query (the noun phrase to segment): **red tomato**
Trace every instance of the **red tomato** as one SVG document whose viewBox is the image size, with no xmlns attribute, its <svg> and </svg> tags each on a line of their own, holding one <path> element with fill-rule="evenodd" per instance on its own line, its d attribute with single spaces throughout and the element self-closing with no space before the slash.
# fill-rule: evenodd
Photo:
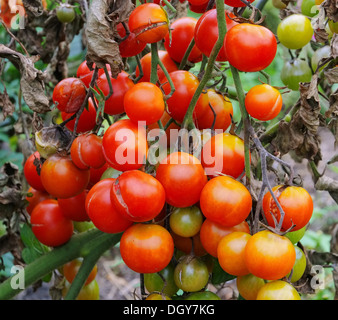
<svg viewBox="0 0 338 320">
<path fill-rule="evenodd" d="M 251 211 L 252 205 L 252 199 L 250 194 L 246 187 L 236 180 L 228 176 L 219 176 L 209 180 L 203 189 L 200 196 L 200 205 L 202 212 L 207 219 L 209 219 L 226 227 L 232 227 L 237 225 L 244 221 L 247 218 Z"/>
<path fill-rule="evenodd" d="M 158 272 L 165 268 L 171 261 L 174 251 L 174 242 L 169 232 L 163 226 L 152 224 L 135 224 L 128 228 L 122 235 L 120 243 L 120 251 L 122 259 L 129 268 L 138 273 L 153 273 Z"/>
<path fill-rule="evenodd" d="M 174 152 L 167 156 L 159 165 L 156 172 L 156 178 L 160 181 L 164 188 L 166 193 L 166 201 L 171 205 L 175 207 L 186 207 L 191 206 L 198 202 L 200 197 L 201 192 L 204 186 L 207 182 L 207 177 L 199 160 L 194 156 L 184 152 Z"/>
<path fill-rule="evenodd" d="M 88 89 L 91 82 L 94 71 L 95 70 L 90 70 L 88 66 L 87 67 L 87 62 L 85 59 L 79 66 L 77 70 L 76 76 L 82 81 Z M 95 68 L 95 64 L 94 63 L 92 67 Z"/>
<path fill-rule="evenodd" d="M 123 173 L 119 176 L 113 184 L 111 190 L 111 200 L 117 211 L 126 218 L 135 222 L 145 222 L 154 219 L 161 212 L 165 202 L 165 192 L 163 187 L 158 180 L 149 174 L 136 170 L 131 170 Z"/>
<path fill-rule="evenodd" d="M 186 237 L 180 236 L 171 231 L 171 235 L 172 235 L 174 241 L 175 247 L 176 248 L 181 251 L 187 255 L 192 253 L 192 249 L 194 254 L 194 255 L 200 257 L 204 256 L 208 253 L 207 252 L 204 248 L 201 242 L 200 235 L 199 233 L 195 235 L 192 237 Z"/>
<path fill-rule="evenodd" d="M 262 70 L 269 66 L 274 59 L 277 51 L 277 43 L 275 35 L 270 30 L 263 26 L 245 23 L 241 23 L 230 29 L 226 34 L 224 42 L 225 53 L 230 64 L 241 71 L 248 72 L 254 72 Z"/>
<path fill-rule="evenodd" d="M 249 239 L 245 248 L 245 262 L 248 269 L 251 273 L 260 278 L 267 280 L 275 280 L 280 279 L 289 274 L 294 265 L 296 258 L 296 253 L 293 245 L 289 239 L 283 236 L 280 236 L 268 230 L 264 230 L 256 233 Z"/>
<path fill-rule="evenodd" d="M 102 138 L 92 133 L 90 134 L 86 134 L 80 135 L 74 139 L 70 150 L 73 163 L 80 169 L 89 169 L 90 167 L 97 168 L 101 168 L 106 162 L 105 158 L 103 154 L 102 145 Z"/>
<path fill-rule="evenodd" d="M 171 81 L 172 79 L 175 89 L 175 91 L 171 97 L 167 101 L 167 111 L 172 118 L 181 123 L 182 122 L 187 111 L 192 98 L 199 84 L 199 80 L 195 75 L 188 71 L 183 70 L 179 70 L 170 73 Z M 199 98 L 196 104 L 194 111 L 194 117 L 198 117 L 199 113 L 209 107 L 209 100 L 207 94 L 202 93 Z M 166 82 L 166 79 L 161 79 L 160 83 L 164 83 L 162 87 L 163 91 L 168 95 L 171 90 L 169 82 Z"/>
<path fill-rule="evenodd" d="M 162 9 L 160 5 L 152 3 L 146 3 L 138 6 L 132 11 L 129 17 L 129 28 L 131 32 L 135 33 L 137 39 L 146 43 L 155 43 L 163 39 L 166 35 L 169 30 L 169 23 L 166 11 Z"/>
<path fill-rule="evenodd" d="M 85 202 L 88 191 L 84 189 L 84 191 L 77 195 L 73 197 L 62 199 L 60 198 L 57 200 L 63 214 L 66 218 L 71 220 L 80 222 L 89 220 L 85 207 Z"/>
<path fill-rule="evenodd" d="M 217 248 L 220 240 L 225 236 L 233 232 L 245 232 L 250 234 L 250 229 L 248 224 L 245 220 L 239 224 L 232 227 L 226 227 L 208 219 L 205 219 L 201 227 L 200 232 L 200 236 L 201 242 L 206 251 L 212 256 L 217 257 Z"/>
<path fill-rule="evenodd" d="M 229 6 L 234 7 L 245 7 L 246 5 L 245 3 L 240 0 L 224 0 L 224 3 Z M 247 1 L 251 3 L 255 1 L 253 0 L 249 0 Z"/>
<path fill-rule="evenodd" d="M 245 98 L 245 106 L 248 113 L 254 118 L 263 121 L 267 121 L 275 118 L 280 113 L 283 104 L 282 97 L 279 91 L 271 86 L 267 84 L 261 84 L 253 87 L 249 90 Z"/>
<path fill-rule="evenodd" d="M 85 108 L 81 114 L 79 118 L 79 119 L 76 131 L 78 133 L 83 133 L 89 131 L 91 131 L 96 125 L 96 110 L 92 101 L 90 97 L 88 100 L 88 110 Z M 66 123 L 66 127 L 73 132 L 74 128 L 76 119 L 73 119 Z M 61 112 L 61 116 L 63 120 L 64 121 L 65 121 L 72 117 L 75 114 L 71 113 Z"/>
<path fill-rule="evenodd" d="M 67 263 L 62 267 L 63 274 L 68 282 L 71 283 L 73 282 L 82 264 L 83 259 L 78 258 Z M 91 283 L 95 278 L 97 274 L 98 269 L 96 264 L 93 269 L 91 271 L 84 285 L 87 285 Z"/>
<path fill-rule="evenodd" d="M 130 120 L 134 122 L 143 121 L 148 125 L 152 124 L 158 121 L 162 116 L 165 110 L 165 103 L 163 94 L 160 88 L 153 84 L 149 82 L 143 82 L 136 84 L 133 88 L 129 89 L 124 98 L 124 105 L 125 111 Z"/>
<path fill-rule="evenodd" d="M 140 59 L 140 62 L 142 70 L 143 75 L 142 78 L 137 82 L 150 82 L 151 68 L 151 52 L 149 52 Z M 178 70 L 178 68 L 176 64 L 170 57 L 167 51 L 162 50 L 158 50 L 159 59 L 161 60 L 165 67 L 168 72 L 170 73 Z M 158 79 L 162 79 L 164 77 L 164 73 L 160 66 L 158 64 L 157 69 L 157 73 Z M 138 66 L 136 66 L 135 74 L 137 78 L 140 75 L 140 71 Z"/>
<path fill-rule="evenodd" d="M 85 205 L 86 211 L 90 219 L 97 228 L 103 232 L 108 233 L 119 233 L 124 231 L 131 226 L 133 222 L 124 218 L 122 215 L 117 212 L 111 201 L 110 190 L 115 180 L 116 179 L 111 178 L 107 178 L 100 181 L 91 188 L 88 193 L 86 198 Z"/>
<path fill-rule="evenodd" d="M 60 81 L 55 87 L 53 91 L 53 101 L 57 108 L 62 112 L 70 113 L 74 113 L 78 111 L 83 103 L 85 99 L 87 93 L 86 88 L 82 81 L 76 78 L 67 78 Z"/>
<path fill-rule="evenodd" d="M 245 164 L 244 143 L 242 139 L 236 136 L 229 133 L 219 133 L 210 138 L 204 145 L 201 152 L 201 162 L 208 176 L 210 177 L 219 175 L 221 173 L 237 178 L 244 172 Z"/>
<path fill-rule="evenodd" d="M 134 85 L 133 81 L 129 78 L 129 74 L 122 70 L 118 75 L 116 79 L 110 77 L 111 85 L 112 83 L 113 93 L 105 102 L 104 112 L 110 115 L 115 115 L 119 114 L 124 113 L 124 97 L 127 91 L 133 87 Z M 106 97 L 110 92 L 109 84 L 105 72 L 99 76 L 97 82 L 97 86 Z"/>
<path fill-rule="evenodd" d="M 30 195 L 27 195 L 26 200 L 27 200 L 29 204 L 27 205 L 26 210 L 30 215 L 37 204 L 44 200 L 51 199 L 51 197 L 47 192 L 43 191 L 35 190 L 34 188 L 30 187 L 29 188 L 27 192 Z"/>
<path fill-rule="evenodd" d="M 97 169 L 93 168 L 90 168 L 90 181 L 88 186 L 88 190 L 89 189 L 95 184 L 100 181 L 103 174 L 109 167 L 108 163 L 106 162 L 102 167 Z"/>
<path fill-rule="evenodd" d="M 145 49 L 146 45 L 146 43 L 139 40 L 134 33 L 130 32 L 129 36 L 124 40 L 121 42 L 119 42 L 119 47 L 120 53 L 123 58 L 131 57 L 135 56 L 140 53 Z M 126 31 L 122 23 L 120 23 L 116 26 L 117 32 L 118 32 L 120 37 L 123 38 L 126 36 Z"/>
<path fill-rule="evenodd" d="M 41 202 L 35 207 L 31 215 L 31 220 L 32 230 L 37 239 L 44 245 L 54 247 L 59 246 L 69 241 L 73 234 L 73 225 L 72 221 L 64 217 L 60 208 L 56 200 L 52 199 L 48 199 Z"/>
<path fill-rule="evenodd" d="M 144 127 L 135 123 L 128 119 L 124 119 L 116 122 L 109 127 L 104 134 L 102 142 L 103 150 L 106 160 L 110 166 L 119 171 L 123 171 L 137 169 L 141 168 L 145 163 L 147 156 L 148 147 L 147 142 L 146 131 Z"/>
<path fill-rule="evenodd" d="M 36 151 L 28 157 L 24 165 L 23 169 L 25 178 L 30 186 L 39 191 L 41 191 L 46 192 L 45 188 L 42 183 L 40 174 L 38 173 L 38 169 L 34 163 L 35 159 L 38 163 L 40 159 L 40 155 L 38 151 Z"/>
<path fill-rule="evenodd" d="M 73 163 L 70 156 L 62 156 L 54 154 L 45 161 L 42 166 L 41 171 L 41 180 L 47 192 L 53 196 L 57 198 L 67 198 L 75 196 L 82 192 L 87 186 L 89 182 L 90 174 L 89 170 L 81 170 L 77 167 Z"/>
<path fill-rule="evenodd" d="M 274 193 L 285 214 L 282 226 L 282 230 L 287 231 L 294 223 L 295 227 L 291 230 L 294 231 L 304 228 L 311 219 L 313 211 L 313 201 L 309 193 L 303 187 L 289 186 L 287 187 L 280 185 L 273 188 Z M 263 201 L 263 211 L 269 225 L 275 227 L 275 223 L 272 214 L 273 214 L 278 223 L 281 218 L 280 212 L 275 202 L 272 197 L 270 192 L 265 194 Z"/>
<path fill-rule="evenodd" d="M 244 254 L 246 245 L 251 236 L 251 235 L 245 232 L 232 232 L 221 239 L 218 245 L 217 251 L 217 255 L 219 263 L 222 269 L 231 275 L 240 276 L 246 275 L 250 273 L 246 266 L 245 261 Z"/>
<path fill-rule="evenodd" d="M 165 48 L 170 56 L 173 60 L 179 63 L 181 62 L 190 43 L 194 39 L 194 35 L 195 27 L 197 23 L 197 19 L 190 17 L 183 17 L 174 21 L 170 26 L 171 30 L 171 36 L 167 32 L 164 43 Z M 195 44 L 187 60 L 193 63 L 198 62 L 202 60 L 202 53 Z"/>
<path fill-rule="evenodd" d="M 218 33 L 217 12 L 215 8 L 204 13 L 199 19 L 196 25 L 194 35 L 196 46 L 200 49 L 202 53 L 209 57 L 215 44 L 218 39 Z M 228 17 L 228 15 L 231 17 L 236 17 L 228 11 L 225 11 L 225 16 L 227 28 L 228 32 L 233 26 L 239 24 Z M 228 61 L 225 53 L 224 46 L 223 46 L 218 55 L 216 59 L 218 61 Z"/>
<path fill-rule="evenodd" d="M 195 124 L 197 128 L 201 130 L 203 129 L 207 129 L 211 128 L 214 123 L 214 130 L 225 130 L 231 125 L 232 121 L 233 112 L 233 108 L 232 104 L 228 98 L 224 98 L 222 94 L 217 93 L 214 89 L 208 89 L 207 93 L 210 105 L 206 106 L 204 110 L 200 110 L 197 115 L 195 119 Z M 216 115 L 216 120 L 215 118 L 214 111 Z"/>
<path fill-rule="evenodd" d="M 209 2 L 209 0 L 188 0 L 189 3 L 193 5 L 202 5 Z"/>
</svg>

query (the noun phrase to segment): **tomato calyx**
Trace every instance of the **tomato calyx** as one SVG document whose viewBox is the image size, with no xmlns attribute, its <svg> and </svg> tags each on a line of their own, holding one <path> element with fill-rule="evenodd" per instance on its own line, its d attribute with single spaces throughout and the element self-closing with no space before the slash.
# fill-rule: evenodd
<svg viewBox="0 0 338 320">
<path fill-rule="evenodd" d="M 245 1 L 241 0 L 244 3 L 252 10 L 252 12 L 249 18 L 245 18 L 241 15 L 243 12 L 243 8 L 247 8 L 245 7 L 235 7 L 233 11 L 234 16 L 236 17 L 231 17 L 228 12 L 227 14 L 228 18 L 238 23 L 248 23 L 257 25 L 261 25 L 264 21 L 265 17 L 259 9 L 253 6 Z M 258 16 L 260 16 L 259 20 L 255 21 L 257 17 Z"/>
</svg>

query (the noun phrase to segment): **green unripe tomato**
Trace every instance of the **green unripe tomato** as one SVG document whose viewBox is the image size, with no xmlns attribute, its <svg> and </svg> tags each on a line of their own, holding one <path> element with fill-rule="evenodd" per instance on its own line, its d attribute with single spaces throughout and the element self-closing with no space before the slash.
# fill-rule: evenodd
<svg viewBox="0 0 338 320">
<path fill-rule="evenodd" d="M 66 4 L 61 4 L 60 6 L 56 8 L 56 15 L 59 21 L 63 23 L 68 23 L 72 22 L 75 18 L 76 14 L 74 9 L 73 6 Z"/>
<path fill-rule="evenodd" d="M 307 17 L 302 14 L 292 14 L 281 21 L 277 28 L 277 35 L 280 42 L 284 46 L 289 49 L 299 49 L 303 47 L 310 42 L 314 32 L 310 21 Z"/>
<path fill-rule="evenodd" d="M 185 299 L 186 300 L 221 300 L 221 298 L 216 294 L 210 291 L 202 291 L 200 292 L 195 292 L 188 295 Z"/>
<path fill-rule="evenodd" d="M 306 258 L 304 252 L 297 246 L 295 246 L 296 256 L 296 260 L 294 264 L 291 279 L 290 279 L 292 283 L 296 282 L 299 280 L 300 280 L 304 273 L 306 268 Z M 291 273 L 290 271 L 289 275 Z"/>
<path fill-rule="evenodd" d="M 323 47 L 316 50 L 313 55 L 311 59 L 311 64 L 313 72 L 315 72 L 320 61 L 321 60 L 327 58 L 331 55 L 331 49 L 329 45 L 327 45 Z M 324 64 L 320 69 L 321 72 L 325 67 L 328 64 Z"/>
<path fill-rule="evenodd" d="M 312 17 L 319 13 L 319 11 L 318 7 L 315 2 L 315 0 L 303 0 L 301 4 L 301 13 L 306 16 L 311 17 Z"/>
<path fill-rule="evenodd" d="M 286 237 L 294 244 L 298 243 L 303 237 L 306 231 L 307 227 L 308 226 L 304 226 L 304 227 L 300 229 L 295 231 L 291 231 L 285 234 Z"/>
<path fill-rule="evenodd" d="M 100 179 L 101 180 L 103 180 L 109 178 L 115 178 L 115 179 L 119 177 L 119 174 L 120 176 L 122 172 L 115 169 L 111 167 L 110 167 L 104 171 Z"/>
<path fill-rule="evenodd" d="M 290 89 L 296 91 L 299 89 L 299 83 L 302 82 L 310 82 L 312 77 L 312 71 L 307 62 L 303 60 L 299 59 L 295 59 L 290 61 L 285 62 L 285 63 L 281 71 L 281 75 L 280 76 L 283 83 Z"/>
<path fill-rule="evenodd" d="M 334 22 L 333 20 L 328 20 L 328 24 L 330 29 L 332 32 L 333 33 L 338 33 L 338 22 Z"/>
<path fill-rule="evenodd" d="M 284 9 L 288 6 L 280 0 L 272 0 L 272 4 L 275 8 L 280 9 Z"/>
</svg>

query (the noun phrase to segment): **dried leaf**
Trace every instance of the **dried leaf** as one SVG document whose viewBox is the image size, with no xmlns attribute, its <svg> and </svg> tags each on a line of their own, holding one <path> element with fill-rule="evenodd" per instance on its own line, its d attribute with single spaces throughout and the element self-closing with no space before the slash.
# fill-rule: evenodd
<svg viewBox="0 0 338 320">
<path fill-rule="evenodd" d="M 326 0 L 321 3 L 320 7 L 324 9 L 327 17 L 335 22 L 338 22 L 338 0 Z"/>
<path fill-rule="evenodd" d="M 34 66 L 34 60 L 19 53 L 9 48 L 2 44 L 0 44 L 0 57 L 6 58 L 12 62 L 19 70 L 21 75 L 20 84 L 22 92 L 23 98 L 30 109 L 36 112 L 41 113 L 45 113 L 50 111 L 49 100 L 45 93 L 44 79 L 44 75 L 41 71 L 37 70 Z"/>
<path fill-rule="evenodd" d="M 327 176 L 323 175 L 324 176 L 319 177 L 315 185 L 316 190 L 324 191 L 328 191 L 330 195 L 337 204 L 338 202 L 338 181 Z"/>
<path fill-rule="evenodd" d="M 338 34 L 336 33 L 334 33 L 333 38 L 332 36 L 330 47 L 331 45 L 331 50 L 332 56 L 334 59 L 338 57 Z"/>
<path fill-rule="evenodd" d="M 3 117 L 5 120 L 8 115 L 12 115 L 15 109 L 15 107 L 14 105 L 10 100 L 5 87 L 3 93 L 0 92 L 0 108 L 2 108 L 3 116 Z"/>
<path fill-rule="evenodd" d="M 332 93 L 329 99 L 329 104 L 330 106 L 328 110 L 326 111 L 325 116 L 329 119 L 330 119 L 328 123 L 328 127 L 331 131 L 335 137 L 335 146 L 337 146 L 338 144 L 338 89 L 333 93 Z M 334 68 L 334 69 L 338 69 L 338 68 Z"/>
<path fill-rule="evenodd" d="M 334 68 L 324 71 L 325 78 L 328 82 L 328 83 L 332 85 L 333 84 L 338 83 L 338 67 L 334 67 Z"/>
</svg>

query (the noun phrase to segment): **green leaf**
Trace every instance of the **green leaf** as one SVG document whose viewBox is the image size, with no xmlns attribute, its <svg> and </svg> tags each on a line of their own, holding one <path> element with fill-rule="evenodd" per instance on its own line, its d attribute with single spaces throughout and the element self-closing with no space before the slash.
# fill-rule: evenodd
<svg viewBox="0 0 338 320">
<path fill-rule="evenodd" d="M 224 271 L 221 267 L 217 259 L 214 258 L 213 272 L 212 271 L 211 283 L 215 285 L 223 283 L 236 278 L 236 276 L 231 275 Z"/>
</svg>

